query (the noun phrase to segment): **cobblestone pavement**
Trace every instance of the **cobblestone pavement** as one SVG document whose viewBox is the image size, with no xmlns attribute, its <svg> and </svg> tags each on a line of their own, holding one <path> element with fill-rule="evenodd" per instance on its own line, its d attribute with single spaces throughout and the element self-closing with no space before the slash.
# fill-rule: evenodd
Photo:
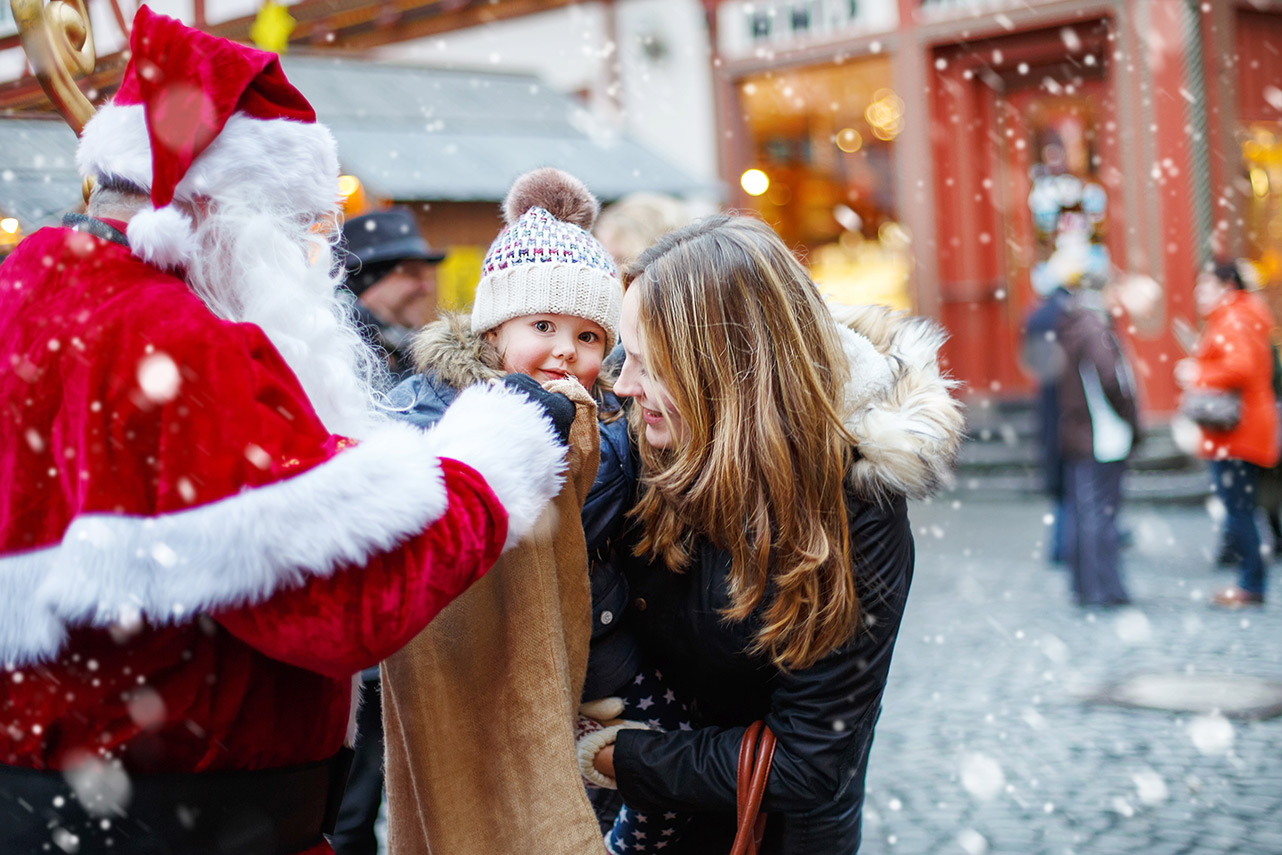
<svg viewBox="0 0 1282 855">
<path fill-rule="evenodd" d="M 1259 721 L 1109 706 L 1089 702 L 1088 695 L 1104 683 L 1144 673 L 1231 673 L 1282 681 L 1282 565 L 1272 567 L 1271 605 L 1237 612 L 1214 610 L 1205 604 L 1210 592 L 1235 580 L 1233 572 L 1211 568 L 1212 524 L 1205 508 L 1133 507 L 1123 513 L 1135 544 L 1124 553 L 1126 579 L 1136 607 L 1117 610 L 1082 610 L 1071 605 L 1065 573 L 1043 561 L 1046 508 L 1035 502 L 960 502 L 947 497 L 911 509 L 918 550 L 916 575 L 870 762 L 862 855 L 1282 855 L 1282 717 Z"/>
</svg>

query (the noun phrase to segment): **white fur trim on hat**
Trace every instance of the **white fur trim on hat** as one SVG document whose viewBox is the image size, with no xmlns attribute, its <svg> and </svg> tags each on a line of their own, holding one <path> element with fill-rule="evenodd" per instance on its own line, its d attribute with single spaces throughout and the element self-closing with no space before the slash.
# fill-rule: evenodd
<svg viewBox="0 0 1282 855">
<path fill-rule="evenodd" d="M 135 214 L 128 223 L 127 231 L 130 247 L 135 256 L 162 270 L 172 270 L 185 267 L 195 253 L 196 241 L 192 222 L 187 215 L 170 205 L 157 209 L 144 210 Z"/>
<path fill-rule="evenodd" d="M 188 201 L 198 195 L 216 199 L 232 195 L 267 206 L 320 212 L 332 210 L 339 197 L 337 185 L 339 170 L 336 141 L 325 125 L 280 119 L 262 120 L 238 112 L 230 117 L 220 135 L 197 157 L 175 190 L 175 198 Z M 99 109 L 86 126 L 77 148 L 76 163 L 81 176 L 116 175 L 149 190 L 152 185 L 152 158 L 143 105 L 107 105 Z"/>
<path fill-rule="evenodd" d="M 609 353 L 617 342 L 623 292 L 619 280 L 602 270 L 583 265 L 571 264 L 529 263 L 511 267 L 482 278 L 476 290 L 472 312 L 472 330 L 477 333 L 486 332 L 513 318 L 537 314 L 562 314 L 587 319 L 601 326 L 606 335 L 605 352 Z"/>
</svg>

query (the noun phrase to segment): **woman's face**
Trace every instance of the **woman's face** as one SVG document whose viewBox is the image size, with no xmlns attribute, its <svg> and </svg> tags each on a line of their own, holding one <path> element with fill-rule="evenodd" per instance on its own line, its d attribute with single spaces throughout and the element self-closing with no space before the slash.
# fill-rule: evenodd
<svg viewBox="0 0 1282 855">
<path fill-rule="evenodd" d="M 625 293 L 622 305 L 620 332 L 626 355 L 626 360 L 614 387 L 616 395 L 633 398 L 641 409 L 647 441 L 652 448 L 667 449 L 684 440 L 688 434 L 686 426 L 662 383 L 650 373 L 647 365 L 644 343 L 639 324 L 639 291 L 631 287 Z"/>
</svg>

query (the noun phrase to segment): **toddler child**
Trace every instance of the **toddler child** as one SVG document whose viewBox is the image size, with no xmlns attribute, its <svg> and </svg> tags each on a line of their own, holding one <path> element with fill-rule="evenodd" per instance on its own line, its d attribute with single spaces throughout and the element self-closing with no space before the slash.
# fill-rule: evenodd
<svg viewBox="0 0 1282 855">
<path fill-rule="evenodd" d="M 399 416 L 422 427 L 432 426 L 464 387 L 514 374 L 526 374 L 541 383 L 573 377 L 596 398 L 601 425 L 601 461 L 595 481 L 583 505 L 582 519 L 591 567 L 593 624 L 583 699 L 593 718 L 580 717 L 580 769 L 594 786 L 615 787 L 592 768 L 591 759 L 623 726 L 646 726 L 661 729 L 690 728 L 688 713 L 653 669 L 643 669 L 640 651 L 623 618 L 629 600 L 627 581 L 609 559 L 610 544 L 632 503 L 636 474 L 618 398 L 613 396 L 610 371 L 602 366 L 616 344 L 623 292 L 612 257 L 590 233 L 600 205 L 583 183 L 558 169 L 539 169 L 521 176 L 514 184 L 504 202 L 505 227 L 492 244 L 484 260 L 471 316 L 452 315 L 424 327 L 411 345 L 417 373 L 392 390 L 389 397 Z M 605 841 L 610 852 L 642 853 L 672 845 L 685 817 L 649 817 L 622 809 L 614 818 Z"/>
</svg>

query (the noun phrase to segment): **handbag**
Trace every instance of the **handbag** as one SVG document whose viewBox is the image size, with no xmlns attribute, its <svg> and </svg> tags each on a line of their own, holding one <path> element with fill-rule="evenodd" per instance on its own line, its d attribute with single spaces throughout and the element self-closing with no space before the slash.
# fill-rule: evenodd
<svg viewBox="0 0 1282 855">
<path fill-rule="evenodd" d="M 747 728 L 741 741 L 737 773 L 737 831 L 730 855 L 757 855 L 764 833 L 767 816 L 759 812 L 771 766 L 776 740 L 771 730 L 761 721 L 755 721 Z"/>
<path fill-rule="evenodd" d="M 1208 389 L 1187 390 L 1181 395 L 1179 407 L 1180 413 L 1201 427 L 1217 431 L 1226 431 L 1235 428 L 1241 420 L 1241 398 L 1239 392 Z"/>
</svg>

